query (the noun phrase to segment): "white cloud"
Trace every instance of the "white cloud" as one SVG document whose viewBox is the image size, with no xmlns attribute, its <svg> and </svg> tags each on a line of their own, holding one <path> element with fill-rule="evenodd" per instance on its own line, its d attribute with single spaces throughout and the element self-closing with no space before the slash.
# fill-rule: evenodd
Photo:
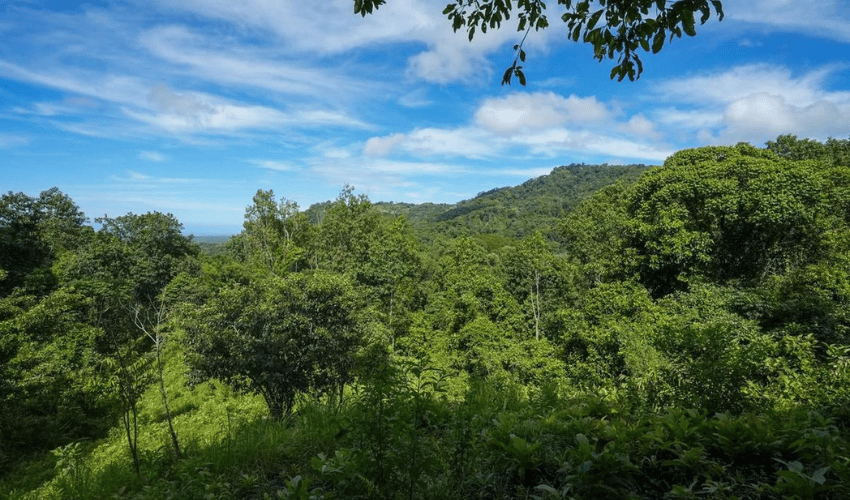
<svg viewBox="0 0 850 500">
<path fill-rule="evenodd" d="M 399 105 L 409 108 L 417 108 L 426 107 L 432 105 L 434 102 L 427 97 L 427 92 L 423 89 L 418 89 L 402 95 L 397 101 Z"/>
<path fill-rule="evenodd" d="M 470 82 L 484 75 L 485 78 L 491 78 L 490 66 L 484 55 L 465 48 L 446 44 L 437 46 L 430 50 L 424 51 L 410 58 L 408 62 L 408 74 L 428 82 L 445 84 L 457 81 Z"/>
<path fill-rule="evenodd" d="M 702 140 L 712 137 L 721 142 L 747 141 L 757 143 L 788 133 L 822 140 L 830 136 L 843 136 L 850 127 L 850 92 L 827 90 L 827 83 L 831 74 L 838 70 L 834 67 L 819 68 L 797 76 L 786 68 L 762 64 L 741 66 L 722 71 L 668 81 L 660 85 L 659 94 L 679 104 L 656 112 L 657 121 L 690 129 Z"/>
<path fill-rule="evenodd" d="M 386 156 L 392 152 L 396 147 L 402 145 L 407 139 L 407 134 L 396 133 L 388 136 L 369 138 L 366 142 L 363 149 L 364 154 L 370 157 L 381 157 Z"/>
<path fill-rule="evenodd" d="M 194 92 L 178 93 L 163 84 L 154 87 L 148 95 L 148 99 L 154 111 L 160 113 L 140 113 L 125 109 L 125 113 L 139 120 L 170 132 L 203 132 L 216 133 L 246 129 L 264 129 L 284 125 L 297 128 L 324 126 L 336 126 L 362 128 L 369 127 L 364 123 L 335 111 L 317 110 L 304 110 L 287 113 L 270 107 L 229 102 L 215 96 Z"/>
<path fill-rule="evenodd" d="M 468 169 L 454 164 L 422 161 L 400 161 L 377 158 L 355 157 L 346 159 L 315 158 L 309 162 L 311 175 L 315 175 L 327 182 L 338 186 L 349 184 L 374 196 L 381 198 L 397 193 L 396 189 L 416 187 L 423 189 L 422 176 L 436 176 L 440 178 L 449 178 L 467 173 Z"/>
<path fill-rule="evenodd" d="M 755 94 L 766 93 L 781 96 L 788 101 L 803 105 L 808 105 L 823 99 L 840 100 L 850 99 L 850 92 L 828 92 L 823 89 L 827 79 L 837 68 L 831 67 L 816 69 L 796 78 L 788 68 L 764 64 L 751 64 L 707 73 L 701 75 L 669 80 L 660 84 L 659 93 L 679 102 L 687 102 L 695 104 L 706 103 L 729 102 Z"/>
<path fill-rule="evenodd" d="M 216 113 L 217 109 L 202 101 L 197 95 L 189 94 L 178 94 L 169 87 L 163 84 L 160 84 L 153 87 L 148 94 L 147 98 L 149 103 L 156 109 L 162 111 L 166 114 L 173 115 L 183 118 L 189 121 L 201 123 L 209 121 L 209 116 Z"/>
<path fill-rule="evenodd" d="M 682 109 L 678 107 L 668 106 L 666 107 L 658 108 L 652 112 L 658 122 L 675 128 L 687 130 L 688 129 L 712 127 L 719 125 L 723 120 L 723 111 L 708 107 L 703 107 L 695 109 Z"/>
<path fill-rule="evenodd" d="M 739 46 L 749 48 L 760 47 L 764 44 L 762 42 L 754 41 L 748 38 L 744 38 L 740 40 L 739 40 L 738 44 Z"/>
<path fill-rule="evenodd" d="M 790 133 L 812 137 L 822 137 L 826 135 L 840 133 L 847 130 L 850 123 L 850 102 L 838 104 L 823 100 L 804 106 L 799 106 L 786 102 L 784 96 L 759 92 L 737 100 L 727 106 L 724 116 L 728 135 L 745 137 L 751 134 L 767 134 L 774 136 Z"/>
<path fill-rule="evenodd" d="M 371 158 L 395 156 L 459 158 L 494 161 L 522 161 L 534 158 L 579 157 L 589 155 L 616 158 L 628 158 L 642 161 L 661 162 L 674 151 L 667 146 L 658 143 L 659 133 L 651 120 L 642 114 L 633 115 L 629 121 L 618 123 L 610 105 L 600 102 L 595 97 L 561 96 L 550 92 L 540 93 L 516 93 L 504 97 L 485 99 L 476 111 L 471 125 L 452 128 L 424 128 L 405 133 L 397 133 L 371 138 L 364 143 L 363 154 Z M 621 137 L 617 130 L 632 138 Z"/>
<path fill-rule="evenodd" d="M 479 159 L 498 156 L 504 143 L 496 139 L 487 131 L 474 127 L 463 127 L 450 129 L 429 127 L 415 130 L 408 133 L 398 133 L 387 136 L 371 138 L 365 142 L 363 153 L 371 157 L 386 156 L 392 153 L 403 153 L 418 156 L 452 156 Z"/>
<path fill-rule="evenodd" d="M 105 101 L 122 104 L 135 106 L 144 101 L 144 97 L 150 88 L 137 78 L 120 75 L 111 75 L 107 73 L 77 68 L 57 67 L 47 69 L 31 70 L 20 65 L 0 60 L 0 75 L 10 79 L 32 83 L 94 99 L 101 102 Z M 56 109 L 41 108 L 41 111 L 56 114 Z"/>
<path fill-rule="evenodd" d="M 321 100 L 339 100 L 350 99 L 374 90 L 382 84 L 344 76 L 338 69 L 312 67 L 283 53 L 280 48 L 266 47 L 255 47 L 232 40 L 222 43 L 215 35 L 196 33 L 183 26 L 170 25 L 153 28 L 139 36 L 140 44 L 158 58 L 167 62 L 169 66 L 209 81 L 242 87 L 253 87 L 285 94 L 304 95 Z"/>
<path fill-rule="evenodd" d="M 513 140 L 514 143 L 526 146 L 532 154 L 543 157 L 553 157 L 574 154 L 586 155 L 591 154 L 620 158 L 627 158 L 646 161 L 661 162 L 675 151 L 655 142 L 640 142 L 610 135 L 600 131 L 588 130 L 573 130 L 557 127 L 518 137 Z"/>
<path fill-rule="evenodd" d="M 128 176 L 127 179 L 133 181 L 147 181 L 147 180 L 151 179 L 151 177 L 145 174 L 140 173 L 133 171 L 129 171 L 127 172 Z M 114 179 L 119 180 L 119 177 Z"/>
<path fill-rule="evenodd" d="M 449 21 L 441 13 L 441 7 L 427 0 L 393 0 L 384 5 L 376 12 L 363 18 L 352 14 L 351 0 L 330 0 L 311 4 L 309 8 L 304 8 L 303 3 L 292 0 L 246 0 L 238 2 L 227 0 L 158 0 L 159 5 L 165 8 L 191 12 L 196 15 L 214 19 L 238 26 L 248 32 L 260 30 L 275 34 L 291 53 L 316 55 L 320 57 L 336 56 L 360 49 L 384 46 L 401 43 L 414 43 L 424 47 L 408 57 L 407 72 L 409 76 L 429 82 L 444 83 L 469 80 L 490 72 L 490 66 L 485 57 L 509 41 L 518 42 L 520 38 L 511 22 L 505 22 L 502 28 L 485 34 L 479 33 L 470 44 L 464 30 L 454 32 Z M 546 39 L 559 36 L 553 28 L 527 40 L 527 47 L 540 47 Z M 183 43 L 172 46 L 180 52 L 185 48 Z M 157 45 L 146 42 L 152 50 L 158 51 Z M 166 55 L 170 60 L 185 56 L 177 55 Z"/>
<path fill-rule="evenodd" d="M 480 106 L 475 115 L 475 123 L 479 126 L 499 134 L 512 134 L 522 130 L 538 130 L 566 124 L 595 124 L 610 120 L 610 111 L 593 96 L 584 98 L 573 95 L 566 98 L 551 92 L 543 93 L 515 93 L 505 97 L 488 99 Z"/>
<path fill-rule="evenodd" d="M 641 113 L 632 116 L 628 122 L 619 126 L 619 130 L 634 135 L 651 139 L 656 139 L 660 138 L 660 133 L 658 132 L 654 123 Z"/>
</svg>

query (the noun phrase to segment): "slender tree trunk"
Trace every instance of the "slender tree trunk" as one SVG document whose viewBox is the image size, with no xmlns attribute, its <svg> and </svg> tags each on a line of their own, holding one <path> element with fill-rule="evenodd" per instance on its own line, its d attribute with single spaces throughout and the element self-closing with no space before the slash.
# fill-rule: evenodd
<svg viewBox="0 0 850 500">
<path fill-rule="evenodd" d="M 135 411 L 128 407 L 127 406 L 122 414 L 122 420 L 124 424 L 128 445 L 133 463 L 134 471 L 137 476 L 140 476 L 140 463 L 138 457 L 137 443 L 138 435 L 138 426 L 134 425 L 135 421 Z"/>
<path fill-rule="evenodd" d="M 536 340 L 540 341 L 540 330 L 539 326 L 540 320 L 540 275 L 539 271 L 535 271 L 535 280 L 531 296 L 531 303 L 535 321 L 535 328 Z"/>
<path fill-rule="evenodd" d="M 389 314 L 388 325 L 390 330 L 391 338 L 391 352 L 394 352 L 395 336 L 395 332 L 393 328 L 392 323 L 393 319 L 394 291 L 391 293 L 390 300 Z"/>
<path fill-rule="evenodd" d="M 136 306 L 134 312 L 134 321 L 136 325 L 154 344 L 154 352 L 157 363 L 157 367 L 158 383 L 164 411 L 166 416 L 175 457 L 179 458 L 181 454 L 178 438 L 173 425 L 173 419 L 170 410 L 164 380 L 164 366 L 162 360 L 162 351 L 165 340 L 161 330 L 163 322 L 167 313 L 163 303 L 155 311 L 152 323 L 152 332 L 148 330 L 145 319 L 140 318 L 140 307 Z"/>
<path fill-rule="evenodd" d="M 173 447 L 173 451 L 178 459 L 181 455 L 181 452 L 176 432 L 173 425 L 173 421 L 168 402 L 164 381 L 164 371 L 161 356 L 161 346 L 158 341 L 156 348 L 156 354 L 159 376 L 159 386 L 163 405 L 168 425 Z"/>
</svg>

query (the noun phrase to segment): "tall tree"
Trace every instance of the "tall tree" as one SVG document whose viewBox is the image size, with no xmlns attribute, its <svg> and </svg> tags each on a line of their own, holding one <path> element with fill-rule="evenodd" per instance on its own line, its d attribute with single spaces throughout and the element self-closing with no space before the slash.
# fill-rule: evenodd
<svg viewBox="0 0 850 500">
<path fill-rule="evenodd" d="M 543 237 L 539 231 L 519 242 L 517 247 L 511 247 L 504 257 L 502 264 L 506 278 L 506 287 L 532 320 L 536 340 L 545 337 L 545 328 L 546 318 L 554 312 L 556 305 L 555 301 L 567 292 L 567 272 L 564 261 L 556 257 Z"/>
<path fill-rule="evenodd" d="M 306 217 L 299 212 L 297 203 L 284 199 L 276 202 L 273 191 L 258 190 L 253 199 L 254 204 L 246 208 L 244 230 L 242 236 L 253 259 L 258 262 L 268 271 L 281 275 L 291 269 L 297 270 L 297 266 L 304 252 L 297 244 L 298 237 L 307 224 Z"/>
<path fill-rule="evenodd" d="M 346 185 L 333 203 L 328 206 L 317 228 L 317 234 L 311 259 L 318 268 L 350 273 L 354 276 L 360 271 L 360 267 L 369 261 L 369 253 L 381 221 L 380 215 L 374 208 L 365 194 L 354 195 L 354 187 Z"/>
</svg>

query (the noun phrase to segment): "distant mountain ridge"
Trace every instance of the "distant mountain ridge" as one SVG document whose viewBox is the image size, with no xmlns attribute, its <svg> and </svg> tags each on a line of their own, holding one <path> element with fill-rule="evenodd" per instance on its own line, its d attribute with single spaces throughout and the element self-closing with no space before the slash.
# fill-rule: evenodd
<svg viewBox="0 0 850 500">
<path fill-rule="evenodd" d="M 474 198 L 453 204 L 375 202 L 375 207 L 381 212 L 392 215 L 404 215 L 419 232 L 436 232 L 450 236 L 485 234 L 499 234 L 514 238 L 522 238 L 538 230 L 546 232 L 583 200 L 599 189 L 619 181 L 633 182 L 644 172 L 654 167 L 641 164 L 625 165 L 599 165 L 571 164 L 554 168 L 549 174 L 530 179 L 517 186 L 496 188 L 480 193 Z"/>
</svg>

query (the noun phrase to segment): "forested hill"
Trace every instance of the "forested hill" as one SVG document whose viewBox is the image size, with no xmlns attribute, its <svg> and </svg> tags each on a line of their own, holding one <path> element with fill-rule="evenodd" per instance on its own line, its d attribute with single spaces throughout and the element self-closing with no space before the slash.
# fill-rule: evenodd
<svg viewBox="0 0 850 500">
<path fill-rule="evenodd" d="M 531 179 L 517 186 L 497 188 L 479 193 L 476 197 L 453 204 L 378 202 L 373 204 L 379 212 L 395 216 L 404 215 L 422 239 L 429 240 L 436 234 L 452 237 L 464 235 L 498 235 L 511 238 L 522 238 L 540 230 L 547 233 L 583 200 L 601 188 L 619 181 L 632 182 L 652 166 L 640 165 L 597 165 L 571 164 L 554 168 L 551 173 Z M 328 201 L 311 206 L 306 212 L 312 222 L 318 222 L 326 209 L 332 204 Z"/>
</svg>

